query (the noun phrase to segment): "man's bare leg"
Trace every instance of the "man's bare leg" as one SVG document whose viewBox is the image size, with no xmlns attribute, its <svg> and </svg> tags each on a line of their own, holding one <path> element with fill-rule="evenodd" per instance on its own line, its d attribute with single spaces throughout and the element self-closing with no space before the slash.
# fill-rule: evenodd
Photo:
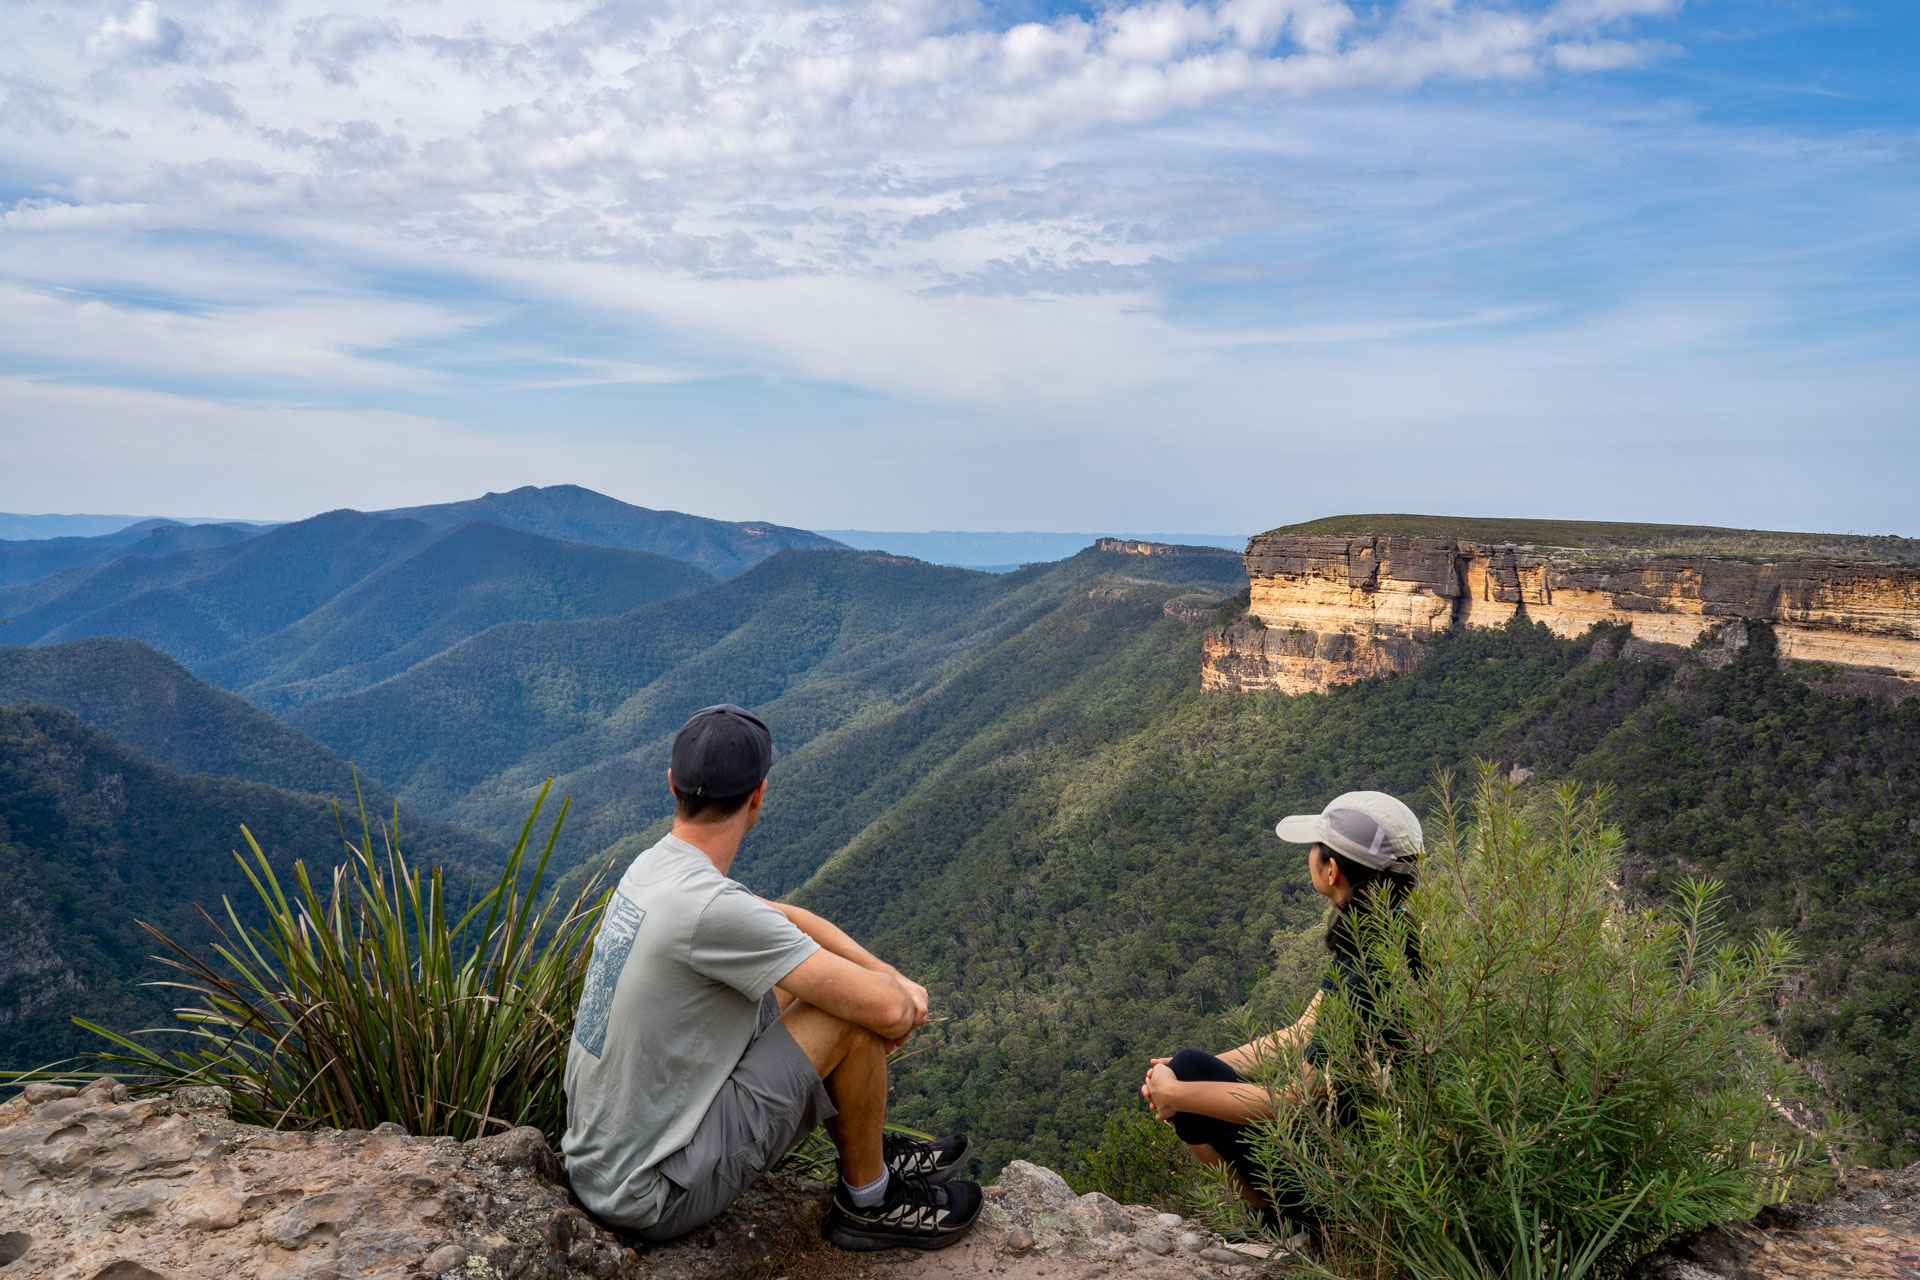
<svg viewBox="0 0 1920 1280">
<path fill-rule="evenodd" d="M 879 1035 L 800 1001 L 788 1004 L 780 1020 L 820 1074 L 839 1113 L 825 1125 L 839 1155 L 842 1180 L 855 1187 L 874 1182 L 885 1174 L 882 1135 L 888 1080 L 885 1044 Z"/>
<path fill-rule="evenodd" d="M 1229 1168 L 1231 1173 L 1243 1199 L 1256 1208 L 1265 1208 L 1268 1203 L 1267 1198 L 1263 1195 L 1235 1168 Z M 1215 1166 L 1222 1164 L 1225 1160 L 1211 1144 L 1189 1144 L 1188 1148 L 1204 1165 Z"/>
</svg>

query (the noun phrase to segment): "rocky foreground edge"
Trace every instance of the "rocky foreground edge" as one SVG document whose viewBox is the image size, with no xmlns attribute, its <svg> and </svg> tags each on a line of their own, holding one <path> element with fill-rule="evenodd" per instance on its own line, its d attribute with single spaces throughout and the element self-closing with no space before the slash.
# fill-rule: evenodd
<svg viewBox="0 0 1920 1280">
<path fill-rule="evenodd" d="M 659 1280 L 863 1272 L 871 1261 L 893 1260 L 927 1276 L 1126 1271 L 1147 1277 L 1220 1275 L 1255 1263 L 1193 1223 L 1097 1195 L 1077 1196 L 1054 1171 L 1015 1161 L 990 1192 L 981 1223 L 966 1241 L 936 1255 L 839 1255 L 818 1241 L 817 1226 L 826 1188 L 779 1174 L 761 1179 L 727 1215 L 685 1240 L 655 1247 L 593 1221 L 566 1192 L 562 1165 L 537 1130 L 525 1127 L 470 1142 L 407 1135 L 401 1129 L 277 1131 L 232 1121 L 223 1089 L 190 1087 L 161 1098 L 134 1098 L 117 1082 L 103 1079 L 82 1090 L 36 1084 L 0 1108 L 0 1280 L 185 1280 L 202 1277 L 308 1280 L 458 1276 L 473 1280 L 647 1277 Z"/>
<path fill-rule="evenodd" d="M 201 1277 L 297 1280 L 458 1276 L 470 1280 L 740 1277 L 791 1280 L 896 1273 L 919 1280 L 1134 1277 L 1144 1280 L 1192 1280 L 1287 1267 L 1287 1254 L 1231 1247 L 1193 1222 L 1096 1194 L 1076 1195 L 1056 1172 L 1019 1160 L 989 1190 L 981 1224 L 962 1243 L 937 1254 L 840 1255 L 817 1240 L 825 1187 L 780 1174 L 764 1178 L 729 1213 L 687 1239 L 655 1247 L 594 1222 L 566 1191 L 563 1166 L 536 1129 L 521 1128 L 471 1142 L 410 1136 L 390 1124 L 373 1130 L 276 1131 L 232 1121 L 223 1089 L 185 1089 L 161 1098 L 135 1098 L 111 1079 L 80 1090 L 37 1084 L 0 1108 L 0 1280 L 197 1280 Z M 1853 1172 L 1839 1195 L 1819 1205 L 1776 1205 L 1747 1222 L 1679 1238 L 1636 1266 L 1636 1280 L 1807 1280 L 1858 1276 L 1920 1280 L 1920 1169 Z"/>
</svg>

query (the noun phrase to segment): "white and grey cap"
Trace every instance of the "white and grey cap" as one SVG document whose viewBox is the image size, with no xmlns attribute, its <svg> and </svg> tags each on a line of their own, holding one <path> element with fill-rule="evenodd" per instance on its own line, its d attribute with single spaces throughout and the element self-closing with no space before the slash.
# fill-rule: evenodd
<svg viewBox="0 0 1920 1280">
<path fill-rule="evenodd" d="M 1391 795 L 1375 791 L 1355 791 L 1338 796 L 1318 815 L 1293 815 L 1282 819 L 1274 830 L 1283 841 L 1308 845 L 1320 843 L 1369 868 L 1382 871 L 1419 854 L 1423 847 L 1423 832 L 1418 818 L 1408 806 Z"/>
</svg>

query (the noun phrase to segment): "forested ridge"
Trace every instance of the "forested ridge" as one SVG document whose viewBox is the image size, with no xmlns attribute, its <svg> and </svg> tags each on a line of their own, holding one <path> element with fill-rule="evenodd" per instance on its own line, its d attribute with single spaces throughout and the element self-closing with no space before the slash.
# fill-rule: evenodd
<svg viewBox="0 0 1920 1280">
<path fill-rule="evenodd" d="M 515 829 L 545 778 L 575 798 L 574 838 L 605 848 L 663 818 L 670 806 L 663 781 L 671 735 L 693 709 L 722 700 L 753 707 L 768 719 L 795 769 L 818 769 L 837 754 L 880 752 L 820 785 L 817 818 L 785 824 L 778 841 L 804 843 L 797 880 L 859 828 L 845 825 L 846 812 L 874 812 L 859 772 L 897 772 L 896 753 L 918 751 L 935 737 L 948 742 L 981 719 L 939 692 L 986 653 L 1051 633 L 1046 620 L 1108 579 L 1133 579 L 1152 592 L 1155 617 L 1164 598 L 1198 587 L 1214 598 L 1233 592 L 1244 580 L 1237 556 L 1208 548 L 1188 557 L 1148 557 L 1087 550 L 1065 561 L 1004 575 L 941 567 L 875 552 L 825 551 L 784 552 L 721 584 L 609 619 L 498 627 L 371 690 L 302 707 L 289 720 L 390 784 L 403 799 L 499 837 Z M 1048 644 L 1047 652 L 1072 664 L 1095 665 L 1116 638 L 1081 620 L 1075 645 Z M 997 675 L 979 694 L 992 703 L 1028 696 L 1040 670 L 1013 659 L 1014 683 Z M 838 733 L 871 734 L 884 724 L 901 732 L 895 741 L 842 749 Z"/>
<path fill-rule="evenodd" d="M 1305 697 L 1197 692 L 1198 634 L 1145 615 L 1105 687 L 1085 686 L 992 726 L 837 852 L 796 894 L 925 975 L 946 1014 L 945 1044 L 910 1063 L 895 1091 L 902 1115 L 935 1128 L 958 1125 L 983 1136 L 988 1166 L 1018 1154 L 1060 1161 L 1112 1108 L 1130 1104 L 1148 1054 L 1185 1044 L 1218 1047 L 1246 1002 L 1274 1018 L 1316 978 L 1320 900 L 1307 889 L 1300 851 L 1275 839 L 1271 824 L 1353 787 L 1389 790 L 1429 809 L 1437 770 L 1467 770 L 1476 757 L 1609 787 L 1630 848 L 1629 893 L 1656 896 L 1691 874 L 1719 875 L 1732 889 L 1738 929 L 1793 926 L 1809 956 L 1805 979 L 1783 1019 L 1786 1038 L 1855 1113 L 1870 1156 L 1905 1160 L 1920 1146 L 1920 1031 L 1915 1024 L 1916 906 L 1920 906 L 1920 704 L 1833 699 L 1775 661 L 1767 635 L 1719 670 L 1690 658 L 1626 661 L 1619 634 L 1604 629 L 1572 642 L 1533 625 L 1446 634 L 1414 673 Z M 779 851 L 754 840 L 739 869 L 751 884 L 759 859 L 777 866 Z"/>
<path fill-rule="evenodd" d="M 1687 655 L 1628 644 L 1623 627 L 1565 640 L 1529 623 L 1443 634 L 1413 673 L 1304 696 L 1201 692 L 1197 675 L 1208 601 L 1225 622 L 1246 580 L 1234 555 L 1144 556 L 1095 551 L 999 577 L 856 551 L 787 552 L 727 580 L 611 617 L 512 623 L 489 629 L 367 689 L 309 702 L 293 719 L 331 751 L 139 650 L 116 659 L 130 678 L 94 689 L 77 646 L 0 652 L 0 700 L 53 697 L 164 763 L 297 785 L 353 761 L 409 803 L 495 836 L 523 820 L 532 792 L 549 773 L 575 802 L 559 862 L 631 857 L 664 827 L 666 745 L 689 710 L 725 698 L 765 714 L 782 748 L 767 812 L 734 867 L 750 887 L 817 906 L 931 986 L 944 1021 L 897 1078 L 895 1112 L 909 1124 L 972 1131 L 989 1170 L 1017 1154 L 1061 1164 L 1133 1096 L 1147 1055 L 1184 1044 L 1219 1047 L 1242 1012 L 1277 1018 L 1317 979 L 1320 900 L 1306 887 L 1300 851 L 1275 839 L 1272 823 L 1352 787 L 1390 790 L 1429 810 L 1436 776 L 1483 759 L 1553 780 L 1604 784 L 1629 848 L 1627 893 L 1650 898 L 1699 873 L 1727 882 L 1738 928 L 1792 927 L 1809 958 L 1778 1030 L 1854 1115 L 1867 1160 L 1910 1159 L 1920 1148 L 1915 916 L 1920 909 L 1920 703 L 1836 696 L 1830 671 L 1780 663 L 1764 625 L 1738 651 L 1714 638 Z M 214 778 L 137 791 L 175 820 L 147 849 L 230 848 L 240 819 Z M 65 818 L 18 825 L 14 873 L 80 848 Z M 333 858 L 332 817 L 270 852 Z M 203 830 L 178 817 L 179 806 L 204 803 L 212 816 Z M 58 735 L 33 711 L 21 741 Z M 50 814 L 92 792 L 62 783 Z M 298 771 L 260 772 L 281 748 Z M 193 894 L 187 880 L 138 891 Z"/>
<path fill-rule="evenodd" d="M 202 908 L 224 923 L 220 899 L 228 895 L 247 920 L 257 899 L 232 855 L 244 845 L 239 827 L 246 824 L 283 875 L 296 859 L 304 859 L 323 885 L 327 869 L 343 861 L 339 827 L 330 801 L 238 779 L 181 774 L 157 765 L 56 707 L 0 707 L 0 991 L 0 1067 L 23 1070 L 103 1044 L 71 1023 L 75 1015 L 121 1029 L 167 1026 L 174 1000 L 165 989 L 144 984 L 167 975 L 150 958 L 162 948 L 137 925 L 142 920 L 203 951 L 216 934 Z M 462 871 L 449 868 L 458 902 L 474 890 Z"/>
<path fill-rule="evenodd" d="M 166 656 L 132 639 L 100 638 L 39 647 L 0 647 L 0 705 L 43 704 L 59 707 L 161 767 L 180 774 L 205 774 L 330 799 L 352 806 L 357 795 L 371 814 L 391 815 L 396 801 L 381 783 L 322 745 L 233 694 L 200 680 Z M 502 846 L 408 806 L 400 812 L 409 852 L 426 861 L 492 869 L 506 856 Z"/>
</svg>

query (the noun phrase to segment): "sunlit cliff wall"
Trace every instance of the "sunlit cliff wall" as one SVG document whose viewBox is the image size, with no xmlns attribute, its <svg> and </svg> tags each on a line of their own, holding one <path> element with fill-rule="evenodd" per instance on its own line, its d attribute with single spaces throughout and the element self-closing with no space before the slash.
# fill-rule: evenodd
<svg viewBox="0 0 1920 1280">
<path fill-rule="evenodd" d="M 1920 567 L 1822 560 L 1759 563 L 1704 557 L 1643 558 L 1409 537 L 1309 537 L 1267 533 L 1252 539 L 1244 558 L 1251 586 L 1248 619 L 1206 635 L 1203 686 L 1214 689 L 1276 688 L 1289 693 L 1317 691 L 1365 677 L 1409 670 L 1423 656 L 1421 641 L 1452 625 L 1499 627 L 1520 611 L 1564 636 L 1577 636 L 1597 622 L 1628 624 L 1640 640 L 1686 647 L 1709 628 L 1732 619 L 1765 620 L 1774 626 L 1781 657 L 1840 664 L 1920 683 Z"/>
</svg>

